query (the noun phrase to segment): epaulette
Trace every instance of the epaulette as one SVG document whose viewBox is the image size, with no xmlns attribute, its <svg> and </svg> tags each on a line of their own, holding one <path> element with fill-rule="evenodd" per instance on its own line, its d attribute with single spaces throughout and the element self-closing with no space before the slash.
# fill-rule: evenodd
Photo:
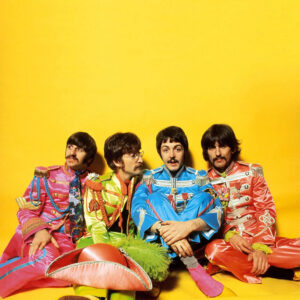
<svg viewBox="0 0 300 300">
<path fill-rule="evenodd" d="M 263 168 L 258 164 L 254 164 L 252 165 L 251 165 L 250 169 L 253 173 L 253 176 L 264 176 L 263 172 Z"/>
<path fill-rule="evenodd" d="M 59 166 L 52 166 L 48 167 L 36 167 L 34 171 L 34 176 L 39 177 L 44 177 L 48 178 L 50 175 L 50 171 L 59 169 L 61 167 Z"/>
<path fill-rule="evenodd" d="M 111 180 L 112 176 L 113 176 L 113 172 L 108 172 L 110 173 L 107 173 L 103 175 L 99 176 L 99 178 L 100 182 Z"/>
<path fill-rule="evenodd" d="M 99 181 L 99 179 L 100 175 L 96 173 L 89 173 L 87 177 L 87 180 L 94 181 Z"/>
<path fill-rule="evenodd" d="M 87 179 L 85 183 L 85 186 L 95 191 L 99 191 L 103 190 L 102 180 L 99 178 L 106 176 L 106 174 L 102 176 L 96 173 L 89 173 L 87 177 Z"/>
<path fill-rule="evenodd" d="M 164 167 L 162 166 L 157 168 L 149 171 L 152 172 L 150 173 L 155 174 L 163 171 Z"/>
<path fill-rule="evenodd" d="M 197 175 L 197 173 L 198 173 L 196 169 L 190 167 L 186 167 L 186 170 L 190 173 Z"/>
<path fill-rule="evenodd" d="M 203 186 L 209 183 L 208 173 L 204 170 L 199 170 L 198 172 L 197 170 L 196 178 L 196 182 L 199 186 Z"/>
<path fill-rule="evenodd" d="M 251 167 L 252 164 L 250 163 L 248 163 L 244 161 L 237 161 L 237 163 L 242 165 Z"/>
<path fill-rule="evenodd" d="M 147 185 L 152 184 L 153 182 L 152 172 L 150 171 L 146 172 L 144 175 L 143 173 L 142 183 L 146 184 Z"/>
</svg>

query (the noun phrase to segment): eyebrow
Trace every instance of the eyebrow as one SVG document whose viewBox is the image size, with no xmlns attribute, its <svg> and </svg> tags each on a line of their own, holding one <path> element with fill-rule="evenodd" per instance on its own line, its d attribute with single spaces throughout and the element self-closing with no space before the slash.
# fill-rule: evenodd
<svg viewBox="0 0 300 300">
<path fill-rule="evenodd" d="M 183 149 L 183 145 L 179 143 L 180 144 L 176 144 L 172 147 L 174 148 L 178 147 L 182 147 Z M 170 146 L 168 145 L 162 145 L 161 148 L 170 148 Z"/>
</svg>

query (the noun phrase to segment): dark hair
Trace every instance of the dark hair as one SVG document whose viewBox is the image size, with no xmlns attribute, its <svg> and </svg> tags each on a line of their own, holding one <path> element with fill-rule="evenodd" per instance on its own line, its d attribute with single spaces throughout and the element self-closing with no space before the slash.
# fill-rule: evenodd
<svg viewBox="0 0 300 300">
<path fill-rule="evenodd" d="M 171 126 L 162 130 L 157 134 L 156 139 L 156 145 L 157 151 L 161 156 L 161 144 L 165 142 L 170 138 L 170 142 L 177 142 L 181 143 L 184 148 L 185 152 L 185 154 L 188 150 L 188 141 L 186 136 L 184 132 L 180 127 L 175 126 Z"/>
<path fill-rule="evenodd" d="M 201 144 L 203 152 L 203 156 L 206 161 L 209 161 L 207 150 L 214 147 L 216 142 L 218 142 L 220 146 L 229 146 L 232 152 L 233 152 L 232 157 L 233 160 L 237 160 L 241 150 L 239 147 L 240 144 L 235 135 L 232 129 L 229 125 L 223 124 L 215 124 L 210 127 L 210 128 L 206 130 L 202 137 L 201 142 Z"/>
<path fill-rule="evenodd" d="M 107 162 L 107 163 L 111 169 L 115 171 L 117 168 L 115 164 L 114 165 L 114 161 L 121 161 L 122 155 L 128 153 L 134 153 L 138 152 L 141 148 L 141 143 L 139 139 L 135 134 L 128 132 L 126 133 L 117 133 L 107 138 L 104 145 L 104 155 Z"/>
<path fill-rule="evenodd" d="M 97 147 L 95 141 L 88 133 L 84 132 L 76 132 L 69 137 L 67 141 L 67 145 L 75 145 L 78 147 L 83 148 L 86 153 L 86 158 L 85 156 L 84 162 L 88 165 L 90 165 L 93 161 L 97 151 Z"/>
</svg>

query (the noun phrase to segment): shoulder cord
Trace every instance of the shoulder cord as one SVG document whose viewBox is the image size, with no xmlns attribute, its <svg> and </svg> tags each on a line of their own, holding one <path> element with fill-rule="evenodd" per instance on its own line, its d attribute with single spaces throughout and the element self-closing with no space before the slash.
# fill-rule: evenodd
<svg viewBox="0 0 300 300">
<path fill-rule="evenodd" d="M 40 177 L 34 176 L 31 186 L 30 193 L 30 202 L 35 206 L 41 205 L 39 204 L 41 203 L 40 196 L 41 192 L 40 185 Z M 58 212 L 63 213 L 62 215 L 53 219 L 49 219 L 52 220 L 47 222 L 48 223 L 62 218 L 67 214 L 65 213 L 69 210 L 69 206 L 64 210 L 59 209 L 59 208 L 55 203 L 50 193 L 47 181 L 47 180 L 44 176 L 44 181 L 46 192 L 50 200 L 52 205 Z M 37 196 L 35 199 L 33 196 L 33 192 L 34 184 L 36 181 Z"/>
<path fill-rule="evenodd" d="M 54 201 L 50 193 L 49 186 L 48 188 L 48 183 L 46 177 L 44 177 L 44 181 L 46 192 L 50 200 L 52 205 L 57 211 L 61 213 L 65 213 L 65 212 L 69 211 L 69 206 L 65 209 L 63 210 L 58 207 Z"/>
<path fill-rule="evenodd" d="M 117 215 L 120 211 L 124 201 L 125 197 L 125 195 L 122 195 L 121 202 L 117 208 L 115 210 L 112 215 L 112 218 L 109 222 L 105 207 L 103 199 L 101 193 L 102 192 L 98 190 L 97 192 L 96 190 L 96 194 L 98 198 L 98 202 L 94 197 L 94 194 L 93 196 L 93 200 L 96 200 L 99 204 L 103 219 L 105 223 L 108 228 L 112 226 L 114 223 L 116 219 Z M 121 212 L 119 218 L 119 222 L 118 224 L 121 229 L 121 233 L 122 231 L 122 217 Z M 97 214 L 95 210 L 95 215 L 98 220 L 101 221 L 97 216 Z M 105 192 L 109 192 L 104 189 L 103 190 Z M 118 195 L 119 197 L 121 196 L 119 195 Z"/>
<path fill-rule="evenodd" d="M 32 181 L 30 192 L 30 200 L 31 204 L 35 205 L 33 206 L 38 206 L 40 203 L 40 182 L 39 177 L 34 176 L 33 180 Z M 33 196 L 33 189 L 35 181 L 36 181 L 37 196 L 35 199 Z"/>
</svg>

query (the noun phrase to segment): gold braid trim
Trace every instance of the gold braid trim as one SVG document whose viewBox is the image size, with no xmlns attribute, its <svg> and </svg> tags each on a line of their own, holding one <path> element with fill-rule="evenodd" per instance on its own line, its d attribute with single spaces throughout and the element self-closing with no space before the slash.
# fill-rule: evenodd
<svg viewBox="0 0 300 300">
<path fill-rule="evenodd" d="M 114 223 L 116 219 L 117 214 L 121 211 L 120 210 L 123 205 L 124 200 L 125 196 L 123 194 L 122 197 L 121 202 L 118 207 L 117 207 L 113 213 L 110 222 L 108 219 L 107 213 L 106 211 L 104 202 L 100 191 L 96 191 L 96 194 L 98 198 L 97 201 L 99 203 L 101 212 L 102 214 L 103 219 L 105 223 L 108 228 L 112 226 Z"/>
<path fill-rule="evenodd" d="M 22 229 L 22 233 L 23 237 L 25 236 L 32 231 L 37 228 L 42 226 L 47 227 L 47 223 L 42 220 L 43 219 L 37 218 L 31 218 L 23 224 Z"/>
</svg>

